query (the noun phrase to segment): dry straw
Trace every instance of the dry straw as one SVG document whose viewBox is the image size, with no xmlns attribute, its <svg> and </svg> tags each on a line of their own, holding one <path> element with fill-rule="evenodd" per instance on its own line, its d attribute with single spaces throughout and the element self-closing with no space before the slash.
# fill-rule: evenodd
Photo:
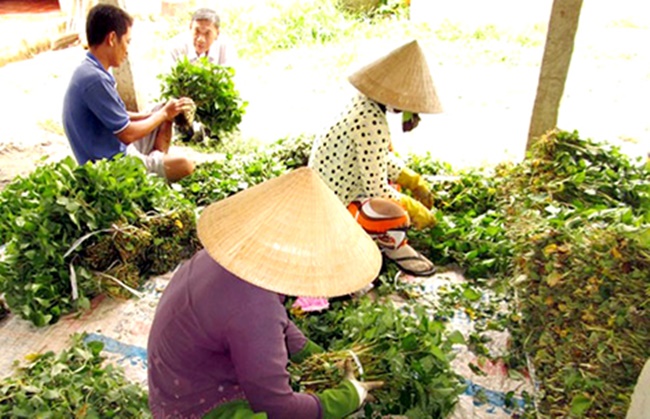
<svg viewBox="0 0 650 419">
<path fill-rule="evenodd" d="M 198 235 L 201 242 L 211 256 L 225 268 L 242 279 L 262 288 L 283 294 L 295 296 L 330 297 L 345 295 L 359 290 L 370 283 L 378 274 L 381 267 L 381 254 L 373 241 L 356 222 L 336 196 L 312 169 L 302 168 L 270 180 L 211 205 L 204 210 L 198 222 Z"/>
<path fill-rule="evenodd" d="M 356 72 L 349 77 L 350 83 L 362 93 L 375 101 L 402 111 L 433 114 L 442 112 L 442 108 L 437 95 L 435 89 L 425 57 L 417 41 L 414 40 L 404 45 L 385 56 L 367 65 Z"/>
</svg>

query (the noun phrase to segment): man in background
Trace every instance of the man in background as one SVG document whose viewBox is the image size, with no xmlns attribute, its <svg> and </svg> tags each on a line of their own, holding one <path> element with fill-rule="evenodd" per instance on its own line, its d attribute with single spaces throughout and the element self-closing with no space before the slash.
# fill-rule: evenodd
<svg viewBox="0 0 650 419">
<path fill-rule="evenodd" d="M 191 64 L 195 62 L 200 58 L 205 57 L 211 63 L 219 65 L 232 67 L 236 59 L 236 52 L 227 39 L 220 31 L 221 20 L 216 11 L 208 8 L 202 8 L 195 11 L 192 15 L 188 33 L 182 33 L 171 40 L 169 51 L 168 62 L 165 68 L 171 69 L 180 61 L 187 58 Z M 197 121 L 193 121 L 187 125 L 181 124 L 176 126 L 180 141 L 194 141 L 199 142 L 210 135 L 206 127 Z"/>
<path fill-rule="evenodd" d="M 220 18 L 214 10 L 206 8 L 201 8 L 194 12 L 191 19 L 189 34 L 185 33 L 179 35 L 171 41 L 171 47 L 170 56 L 172 65 L 186 56 L 191 63 L 202 57 L 207 57 L 210 62 L 221 65 L 233 66 L 233 63 L 236 58 L 236 53 L 230 44 L 224 36 L 220 34 Z"/>
</svg>

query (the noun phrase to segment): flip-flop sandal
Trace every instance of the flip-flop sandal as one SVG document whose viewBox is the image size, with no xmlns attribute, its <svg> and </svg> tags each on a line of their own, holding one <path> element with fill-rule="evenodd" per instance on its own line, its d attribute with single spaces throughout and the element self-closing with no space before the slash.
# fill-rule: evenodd
<svg viewBox="0 0 650 419">
<path fill-rule="evenodd" d="M 413 260 L 426 260 L 419 252 L 417 256 L 407 256 L 396 258 L 388 258 L 395 262 L 399 267 L 402 271 L 413 276 L 421 276 L 423 277 L 430 276 L 436 273 L 437 269 L 434 265 L 430 269 L 421 271 L 416 271 L 406 268 L 399 262 L 403 262 Z"/>
</svg>

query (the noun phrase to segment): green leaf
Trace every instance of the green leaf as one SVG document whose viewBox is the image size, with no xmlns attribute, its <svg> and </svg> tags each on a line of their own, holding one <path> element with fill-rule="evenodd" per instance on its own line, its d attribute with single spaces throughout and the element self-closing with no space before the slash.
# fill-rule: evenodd
<svg viewBox="0 0 650 419">
<path fill-rule="evenodd" d="M 444 362 L 448 361 L 446 354 L 436 345 L 432 345 L 430 349 L 431 352 L 435 357 Z"/>
<path fill-rule="evenodd" d="M 100 341 L 91 341 L 87 343 L 88 348 L 89 348 L 94 356 L 97 356 L 102 351 L 104 347 L 104 343 Z"/>
<path fill-rule="evenodd" d="M 48 389 L 43 392 L 42 397 L 47 400 L 52 400 L 61 399 L 61 394 L 59 390 L 57 389 Z"/>
<path fill-rule="evenodd" d="M 418 346 L 418 340 L 416 336 L 412 334 L 410 334 L 402 338 L 402 342 L 401 345 L 403 350 L 410 351 L 416 349 Z"/>
<path fill-rule="evenodd" d="M 466 344 L 465 338 L 464 337 L 460 331 L 454 331 L 448 335 L 447 338 L 448 341 L 453 344 Z"/>
<path fill-rule="evenodd" d="M 473 302 L 478 301 L 482 297 L 481 293 L 469 287 L 464 289 L 462 294 L 464 298 L 468 300 Z"/>
<path fill-rule="evenodd" d="M 578 394 L 572 398 L 570 410 L 573 415 L 578 416 L 583 416 L 585 412 L 589 409 L 592 403 L 592 399 L 582 394 Z"/>
</svg>

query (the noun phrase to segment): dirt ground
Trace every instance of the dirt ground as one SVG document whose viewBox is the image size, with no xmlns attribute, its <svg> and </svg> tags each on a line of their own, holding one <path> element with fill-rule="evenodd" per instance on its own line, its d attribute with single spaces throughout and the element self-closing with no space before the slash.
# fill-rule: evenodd
<svg viewBox="0 0 650 419">
<path fill-rule="evenodd" d="M 390 121 L 394 139 L 399 151 L 421 153 L 429 151 L 439 158 L 458 166 L 492 165 L 505 160 L 522 159 L 544 46 L 513 50 L 511 56 L 498 41 L 444 43 L 422 40 L 445 113 L 425 117 L 417 130 L 407 135 L 399 133 L 397 120 Z M 645 156 L 650 149 L 650 118 L 646 108 L 650 93 L 650 20 L 643 8 L 643 2 L 623 0 L 611 11 L 607 2 L 585 2 L 558 123 L 560 128 L 579 131 L 583 136 L 614 142 L 633 156 Z M 345 80 L 347 73 L 405 40 L 384 38 L 374 40 L 361 40 L 342 55 L 335 48 L 326 46 L 275 53 L 263 62 L 240 61 L 236 83 L 249 106 L 241 128 L 241 136 L 265 142 L 300 133 L 315 134 L 320 133 L 347 103 L 354 91 Z M 63 50 L 43 53 L 31 59 L 0 67 L 0 116 L 0 188 L 16 176 L 29 173 L 41 159 L 57 160 L 71 153 L 61 127 L 62 98 L 70 75 L 85 53 L 79 46 Z M 461 0 L 417 16 L 433 25 L 443 25 L 442 17 L 469 27 L 492 25 L 498 30 L 524 30 L 546 25 L 551 1 L 544 0 L 525 10 L 514 0 L 494 0 L 491 8 L 481 9 L 486 2 L 474 0 Z M 151 104 L 156 100 L 161 57 L 151 51 L 160 45 L 154 22 L 136 22 L 130 54 L 142 103 Z M 504 7 L 517 7 L 515 15 L 503 14 Z M 346 61 L 345 71 L 337 70 L 336 60 Z M 492 49 L 504 55 L 489 59 Z M 469 6 L 475 11 L 470 17 L 464 12 Z"/>
</svg>

